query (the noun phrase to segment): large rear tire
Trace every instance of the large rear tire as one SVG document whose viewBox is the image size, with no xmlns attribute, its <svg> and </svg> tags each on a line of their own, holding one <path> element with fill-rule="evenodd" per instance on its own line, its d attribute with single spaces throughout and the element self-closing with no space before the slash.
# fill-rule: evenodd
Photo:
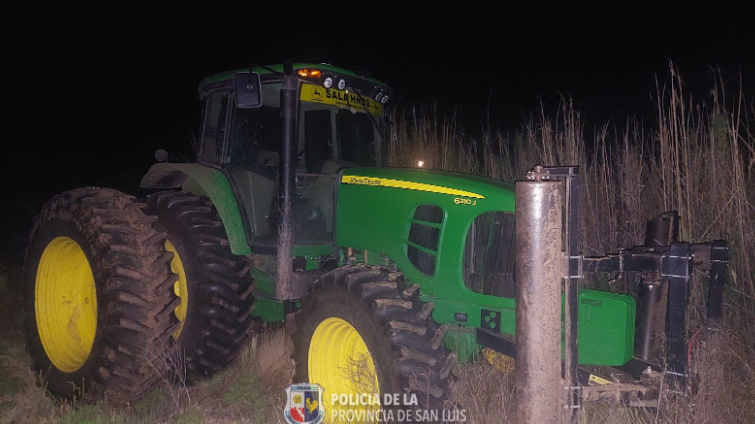
<svg viewBox="0 0 755 424">
<path fill-rule="evenodd" d="M 154 388 L 157 379 L 166 371 L 162 357 L 169 355 L 172 342 L 170 336 L 178 324 L 172 313 L 176 305 L 171 291 L 174 280 L 167 265 L 172 257 L 163 250 L 165 235 L 155 230 L 151 218 L 142 213 L 143 204 L 135 203 L 134 198 L 112 189 L 88 187 L 65 192 L 53 197 L 43 208 L 34 225 L 26 258 L 23 286 L 27 348 L 32 358 L 34 370 L 41 375 L 50 393 L 63 398 L 81 397 L 123 404 L 136 400 Z"/>
<path fill-rule="evenodd" d="M 182 326 L 173 336 L 184 353 L 187 367 L 200 376 L 210 376 L 228 366 L 237 358 L 239 351 L 249 339 L 249 329 L 254 320 L 250 315 L 254 301 L 252 294 L 253 284 L 249 271 L 250 265 L 244 258 L 234 255 L 230 249 L 226 232 L 215 208 L 207 198 L 199 197 L 183 191 L 167 190 L 146 197 L 147 213 L 158 217 L 158 228 L 167 232 L 168 238 L 167 250 L 174 252 L 174 258 L 171 262 L 171 270 L 180 277 L 174 290 L 182 301 L 175 313 Z"/>
<path fill-rule="evenodd" d="M 436 324 L 431 315 L 433 304 L 419 300 L 417 284 L 406 287 L 402 273 L 391 273 L 384 267 L 360 265 L 339 268 L 324 275 L 314 283 L 310 293 L 301 301 L 301 308 L 294 316 L 290 327 L 294 348 L 293 358 L 297 366 L 293 382 L 307 382 L 320 385 L 327 391 L 323 399 L 328 417 L 344 405 L 330 405 L 331 394 L 377 394 L 382 402 L 386 394 L 399 394 L 400 398 L 415 396 L 420 405 L 397 408 L 408 410 L 435 410 L 441 417 L 449 394 L 448 379 L 456 357 L 443 346 L 442 340 L 447 328 Z"/>
</svg>

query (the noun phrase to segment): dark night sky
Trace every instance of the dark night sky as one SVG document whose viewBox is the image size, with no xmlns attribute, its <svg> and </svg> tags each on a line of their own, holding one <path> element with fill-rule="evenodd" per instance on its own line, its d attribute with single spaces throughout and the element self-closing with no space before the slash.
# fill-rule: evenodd
<svg viewBox="0 0 755 424">
<path fill-rule="evenodd" d="M 473 6 L 457 3 L 445 16 L 413 15 L 377 7 L 380 3 L 311 3 L 307 11 L 292 15 L 293 3 L 277 9 L 243 9 L 207 2 L 202 9 L 157 2 L 145 6 L 129 1 L 125 7 L 78 8 L 27 1 L 19 10 L 6 10 L 1 17 L 4 92 L 10 94 L 0 120 L 3 150 L 0 162 L 6 202 L 0 202 L 0 259 L 16 257 L 40 204 L 56 192 L 83 185 L 107 185 L 137 194 L 138 179 L 154 161 L 154 150 L 162 147 L 174 152 L 184 149 L 198 121 L 197 83 L 208 73 L 248 66 L 249 61 L 277 64 L 285 60 L 327 62 L 347 68 L 362 67 L 394 87 L 402 105 L 438 102 L 442 111 L 461 110 L 465 127 L 479 127 L 489 105 L 491 117 L 503 129 L 516 127 L 524 111 L 532 110 L 539 95 L 547 108 L 554 108 L 561 94 L 570 95 L 591 124 L 611 119 L 625 121 L 628 111 L 653 121 L 651 94 L 656 74 L 665 79 L 669 58 L 675 61 L 690 89 L 704 95 L 712 82 L 709 66 L 721 66 L 725 75 L 735 79 L 742 68 L 746 87 L 755 87 L 755 22 L 749 9 L 710 4 L 698 11 L 685 7 L 644 7 L 633 3 L 619 8 L 609 2 L 602 9 L 576 10 L 570 5 L 506 9 L 508 3 L 499 3 L 496 11 L 477 6 L 464 15 L 460 8 Z"/>
</svg>

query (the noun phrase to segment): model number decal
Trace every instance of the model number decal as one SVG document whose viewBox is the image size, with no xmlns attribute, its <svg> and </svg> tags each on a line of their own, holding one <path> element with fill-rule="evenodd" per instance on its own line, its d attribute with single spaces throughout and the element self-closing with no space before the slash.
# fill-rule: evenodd
<svg viewBox="0 0 755 424">
<path fill-rule="evenodd" d="M 454 203 L 458 205 L 469 205 L 473 206 L 476 205 L 477 200 L 475 199 L 458 198 L 454 198 Z"/>
</svg>

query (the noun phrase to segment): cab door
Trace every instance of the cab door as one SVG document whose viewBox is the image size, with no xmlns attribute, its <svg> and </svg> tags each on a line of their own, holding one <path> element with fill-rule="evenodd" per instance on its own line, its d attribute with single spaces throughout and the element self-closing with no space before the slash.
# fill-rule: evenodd
<svg viewBox="0 0 755 424">
<path fill-rule="evenodd" d="M 220 89 L 208 93 L 205 100 L 204 115 L 198 159 L 199 163 L 216 167 L 220 167 L 223 161 L 225 148 L 227 122 L 229 115 L 230 91 L 226 89 Z"/>
</svg>

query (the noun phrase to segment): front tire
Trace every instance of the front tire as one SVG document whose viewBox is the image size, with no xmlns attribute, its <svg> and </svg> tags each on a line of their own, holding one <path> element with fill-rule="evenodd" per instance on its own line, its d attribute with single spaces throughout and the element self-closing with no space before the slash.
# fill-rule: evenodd
<svg viewBox="0 0 755 424">
<path fill-rule="evenodd" d="M 27 348 L 32 358 L 34 370 L 43 377 L 47 390 L 58 397 L 68 398 L 85 396 L 94 401 L 103 400 L 116 404 L 124 404 L 138 399 L 151 390 L 165 369 L 160 358 L 169 353 L 172 343 L 170 336 L 177 324 L 171 313 L 176 306 L 171 291 L 173 280 L 167 266 L 170 256 L 161 249 L 166 236 L 153 228 L 151 219 L 142 213 L 140 204 L 135 203 L 134 198 L 108 188 L 86 187 L 65 192 L 53 197 L 43 208 L 35 223 L 26 257 L 23 286 Z"/>
<path fill-rule="evenodd" d="M 433 304 L 419 300 L 417 284 L 406 287 L 402 273 L 390 273 L 386 267 L 373 267 L 361 264 L 339 268 L 324 275 L 314 283 L 310 293 L 301 301 L 301 309 L 294 315 L 291 336 L 294 343 L 293 359 L 297 363 L 293 382 L 307 382 L 321 385 L 326 391 L 324 399 L 327 417 L 342 406 L 329 404 L 332 393 L 377 394 L 382 401 L 387 394 L 415 396 L 419 404 L 407 409 L 434 410 L 441 414 L 449 394 L 448 378 L 455 361 L 455 355 L 450 353 L 441 343 L 447 327 L 436 324 L 431 315 Z"/>
</svg>

